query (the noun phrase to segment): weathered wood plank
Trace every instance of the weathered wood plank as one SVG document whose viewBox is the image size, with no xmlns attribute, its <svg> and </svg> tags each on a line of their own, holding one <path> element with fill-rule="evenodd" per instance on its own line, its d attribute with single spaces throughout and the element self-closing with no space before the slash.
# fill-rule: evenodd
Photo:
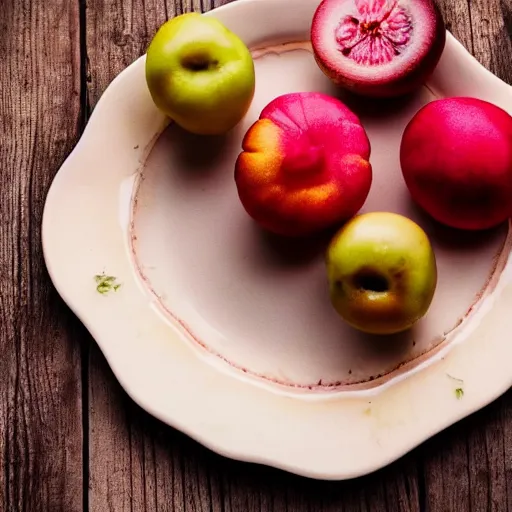
<svg viewBox="0 0 512 512">
<path fill-rule="evenodd" d="M 483 65 L 508 83 L 512 85 L 512 0 L 471 0 L 470 5 L 471 21 L 473 37 L 474 55 Z"/>
<path fill-rule="evenodd" d="M 0 229 L 0 511 L 78 512 L 82 510 L 82 432 L 80 338 L 82 329 L 57 296 L 46 273 L 41 250 L 40 229 L 44 201 L 52 178 L 78 137 L 80 120 L 80 76 L 78 3 L 65 0 L 32 1 L 28 0 L 2 0 L 0 12 Z"/>
<path fill-rule="evenodd" d="M 437 0 L 436 2 L 441 11 L 446 24 L 447 29 L 471 52 L 473 52 L 473 40 L 471 22 L 470 18 L 469 3 L 465 0 Z"/>
<path fill-rule="evenodd" d="M 216 466 L 222 475 L 222 491 L 224 510 L 228 512 L 283 512 L 288 511 L 307 512 L 420 512 L 420 504 L 416 458 L 414 453 L 378 472 L 352 481 L 342 482 L 322 482 L 301 478 L 264 467 L 252 466 L 219 458 Z"/>
<path fill-rule="evenodd" d="M 512 500 L 512 437 L 511 433 L 512 409 L 512 394 L 508 393 L 499 400 L 427 442 L 421 450 L 425 455 L 425 487 L 427 508 L 428 512 L 447 511 L 460 512 L 485 510 L 494 512 L 511 510 Z"/>
<path fill-rule="evenodd" d="M 426 443 L 421 450 L 425 457 L 424 462 L 426 504 L 428 512 L 506 511 L 512 509 L 512 394 L 508 393 L 497 402 Z M 441 7 L 452 32 L 474 55 L 482 64 L 508 83 L 512 83 L 512 0 L 483 0 L 457 1 L 443 0 Z"/>
</svg>

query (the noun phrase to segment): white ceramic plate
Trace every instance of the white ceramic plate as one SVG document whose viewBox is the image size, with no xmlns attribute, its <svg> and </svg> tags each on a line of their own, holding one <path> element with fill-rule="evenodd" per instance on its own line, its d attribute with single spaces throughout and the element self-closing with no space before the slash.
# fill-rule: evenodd
<svg viewBox="0 0 512 512">
<path fill-rule="evenodd" d="M 382 209 L 404 213 L 419 222 L 431 236 L 439 262 L 439 286 L 429 314 L 410 332 L 381 339 L 362 335 L 344 325 L 329 304 L 323 259 L 326 240 L 287 242 L 262 234 L 239 205 L 232 172 L 243 134 L 267 102 L 281 93 L 302 90 L 316 90 L 339 95 L 314 63 L 307 38 L 316 0 L 240 0 L 210 13 L 238 33 L 253 50 L 256 61 L 257 89 L 252 107 L 240 126 L 225 138 L 197 138 L 170 126 L 151 101 L 144 79 L 144 56 L 118 75 L 100 100 L 79 143 L 56 176 L 48 196 L 43 221 L 44 252 L 49 272 L 60 294 L 94 336 L 120 382 L 135 401 L 152 414 L 214 450 L 229 457 L 266 464 L 315 478 L 343 479 L 365 474 L 388 464 L 430 436 L 495 399 L 511 385 L 512 272 L 508 225 L 480 236 L 465 236 L 434 226 L 413 207 L 399 173 L 398 148 L 403 128 L 419 107 L 435 97 L 467 95 L 486 99 L 512 112 L 512 89 L 478 64 L 450 34 L 445 51 L 431 81 L 414 97 L 383 104 L 343 97 L 360 116 L 371 138 L 374 184 L 363 211 Z M 120 287 L 100 295 L 94 275 L 113 275 Z"/>
</svg>

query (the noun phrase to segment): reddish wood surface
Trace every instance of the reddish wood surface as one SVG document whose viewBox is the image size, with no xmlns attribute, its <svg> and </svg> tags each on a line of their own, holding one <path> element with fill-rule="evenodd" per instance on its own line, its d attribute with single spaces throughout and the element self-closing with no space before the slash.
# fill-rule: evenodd
<svg viewBox="0 0 512 512">
<path fill-rule="evenodd" d="M 41 217 L 48 187 L 54 175 L 78 138 L 81 129 L 80 88 L 80 57 L 78 4 L 64 0 L 32 2 L 28 0 L 3 0 L 0 9 L 0 326 L 0 511 L 30 511 L 43 510 L 77 512 L 83 509 L 83 497 L 81 343 L 90 343 L 83 330 L 58 297 L 47 276 L 43 260 L 40 238 Z"/>
<path fill-rule="evenodd" d="M 79 137 L 96 102 L 115 75 L 144 52 L 154 32 L 165 19 L 188 10 L 206 11 L 226 1 L 202 0 L 2 0 L 0 8 L 0 354 L 0 512 L 22 511 L 165 512 L 364 512 L 451 512 L 512 510 L 512 393 L 508 393 L 495 403 L 430 440 L 394 464 L 374 474 L 349 482 L 315 482 L 268 468 L 227 460 L 209 451 L 148 415 L 131 401 L 117 383 L 96 345 L 54 291 L 45 269 L 40 241 L 40 225 L 46 192 L 53 176 Z M 489 69 L 512 84 L 512 0 L 444 0 L 439 3 L 450 30 Z"/>
</svg>

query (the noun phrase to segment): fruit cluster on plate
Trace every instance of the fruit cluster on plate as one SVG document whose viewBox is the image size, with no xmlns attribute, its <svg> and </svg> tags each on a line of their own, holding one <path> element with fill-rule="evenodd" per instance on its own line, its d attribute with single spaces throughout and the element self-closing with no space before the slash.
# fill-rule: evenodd
<svg viewBox="0 0 512 512">
<path fill-rule="evenodd" d="M 422 228 L 408 218 L 389 212 L 358 213 L 367 199 L 372 183 L 371 147 L 365 128 L 356 114 L 339 99 L 319 92 L 296 92 L 277 97 L 268 104 L 243 138 L 242 150 L 234 164 L 234 177 L 240 200 L 247 213 L 264 229 L 281 236 L 306 237 L 331 228 L 338 230 L 329 244 L 326 261 L 332 304 L 345 321 L 362 331 L 380 334 L 405 331 L 425 315 L 432 301 L 437 283 L 436 258 L 429 240 Z M 436 221 L 456 229 L 480 230 L 494 227 L 512 217 L 512 117 L 499 107 L 476 98 L 457 97 L 432 100 L 413 116 L 403 134 L 400 149 L 401 172 L 412 199 Z M 444 49 L 446 29 L 440 12 L 432 0 L 323 0 L 316 9 L 311 25 L 311 44 L 317 65 L 334 84 L 357 95 L 386 98 L 408 94 L 421 87 L 434 71 Z M 184 130 L 203 135 L 222 134 L 232 129 L 246 114 L 254 96 L 256 78 L 252 54 L 240 38 L 215 19 L 190 12 L 164 23 L 151 42 L 146 59 L 146 80 L 154 103 Z"/>
</svg>

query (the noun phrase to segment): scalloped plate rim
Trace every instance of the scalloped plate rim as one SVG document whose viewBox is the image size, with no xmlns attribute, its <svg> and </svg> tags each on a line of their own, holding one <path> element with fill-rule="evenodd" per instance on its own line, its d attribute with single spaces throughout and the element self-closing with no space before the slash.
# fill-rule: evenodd
<svg viewBox="0 0 512 512">
<path fill-rule="evenodd" d="M 185 424 L 175 415 L 156 407 L 141 394 L 128 375 L 118 366 L 116 354 L 109 349 L 109 341 L 97 332 L 95 320 L 78 302 L 69 283 L 63 280 L 49 253 L 51 252 L 47 244 L 48 234 L 53 228 L 47 221 L 47 210 L 58 198 L 60 191 L 59 182 L 65 173 L 74 173 L 73 162 L 89 144 L 89 136 L 95 123 L 100 121 L 104 106 L 110 101 L 110 94 L 115 86 L 126 79 L 129 73 L 137 69 L 145 58 L 143 54 L 114 78 L 99 100 L 81 137 L 58 171 L 49 189 L 43 215 L 42 241 L 44 257 L 49 275 L 58 293 L 96 341 L 118 381 L 130 397 L 140 406 L 158 419 L 179 430 L 208 448 L 224 456 L 237 460 L 267 465 L 307 477 L 328 480 L 340 480 L 361 476 L 382 468 L 406 454 L 432 436 L 489 404 L 512 387 L 512 374 L 498 386 L 491 389 L 481 399 L 472 401 L 470 406 L 467 400 L 464 407 L 457 413 L 438 421 L 435 428 L 430 428 L 395 449 L 392 455 L 377 458 L 371 463 L 357 467 L 352 471 L 344 470 L 340 472 L 309 467 L 305 464 L 301 466 L 283 459 L 262 454 L 250 447 L 243 449 L 231 446 L 215 438 L 215 434 L 209 433 L 202 426 Z M 512 92 L 512 88 L 506 84 L 479 63 L 449 32 L 448 41 L 458 53 L 459 58 L 465 58 L 468 65 L 478 67 L 478 72 L 498 87 L 506 87 Z M 239 0 L 215 9 L 204 15 L 212 15 L 244 9 L 244 5 L 285 3 L 285 0 Z M 319 2 L 314 0 L 308 3 L 314 4 Z M 309 0 L 301 0 L 302 5 Z"/>
</svg>

